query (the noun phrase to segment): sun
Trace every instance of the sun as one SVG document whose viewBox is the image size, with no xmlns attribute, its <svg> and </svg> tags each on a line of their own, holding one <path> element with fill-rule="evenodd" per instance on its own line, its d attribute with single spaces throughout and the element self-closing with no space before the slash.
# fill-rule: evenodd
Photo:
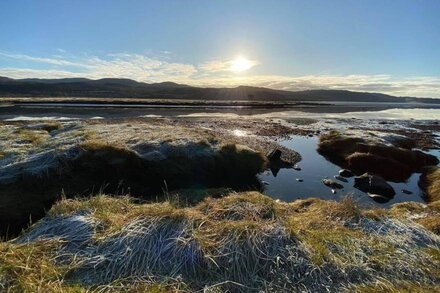
<svg viewBox="0 0 440 293">
<path fill-rule="evenodd" d="M 240 72 L 245 71 L 249 69 L 255 65 L 255 62 L 252 61 L 244 57 L 242 57 L 240 56 L 230 62 L 230 70 L 234 72 Z"/>
</svg>

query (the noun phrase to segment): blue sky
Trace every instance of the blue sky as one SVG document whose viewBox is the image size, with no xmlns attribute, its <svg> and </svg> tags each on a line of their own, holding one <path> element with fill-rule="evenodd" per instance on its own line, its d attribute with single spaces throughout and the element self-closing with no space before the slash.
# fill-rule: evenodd
<svg viewBox="0 0 440 293">
<path fill-rule="evenodd" d="M 17 78 L 30 77 L 59 77 L 82 76 L 91 78 L 112 77 L 124 77 L 149 82 L 169 80 L 197 85 L 214 86 L 231 86 L 245 84 L 293 90 L 312 88 L 340 88 L 364 91 L 376 91 L 394 94 L 440 97 L 440 1 L 403 0 L 377 1 L 314 1 L 226 1 L 144 1 L 42 0 L 38 1 L 4 0 L 0 2 L 0 75 Z M 247 62 L 244 71 L 230 70 L 238 59 Z"/>
</svg>

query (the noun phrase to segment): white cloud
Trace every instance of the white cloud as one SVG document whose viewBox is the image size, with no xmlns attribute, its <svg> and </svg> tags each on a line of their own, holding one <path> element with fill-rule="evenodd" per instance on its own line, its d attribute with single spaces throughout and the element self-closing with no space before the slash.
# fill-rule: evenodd
<svg viewBox="0 0 440 293">
<path fill-rule="evenodd" d="M 259 64 L 259 62 L 255 60 L 248 60 L 242 57 L 238 57 L 237 59 L 225 60 L 214 60 L 208 61 L 200 65 L 198 68 L 203 71 L 207 74 L 220 73 L 224 72 L 233 71 L 233 67 L 236 60 L 245 60 L 249 69 Z"/>
<path fill-rule="evenodd" d="M 168 78 L 181 80 L 186 79 L 197 72 L 195 66 L 188 64 L 170 62 L 137 54 L 117 53 L 119 54 L 110 54 L 103 58 L 94 56 L 85 58 L 62 58 L 58 57 L 48 58 L 35 57 L 21 54 L 10 54 L 0 52 L 0 57 L 25 61 L 31 63 L 43 63 L 51 66 L 50 69 L 37 70 L 32 68 L 21 69 L 23 68 L 0 68 L 0 75 L 18 78 L 37 77 L 45 76 L 49 78 L 52 73 L 56 77 L 80 76 L 95 79 L 109 77 L 120 77 L 143 81 L 148 81 L 152 82 L 161 81 Z M 71 66 L 76 70 L 68 70 Z"/>
<path fill-rule="evenodd" d="M 62 55 L 47 57 L 40 57 L 0 52 L 0 59 L 21 60 L 20 65 L 26 64 L 25 68 L 12 67 L 0 68 L 0 76 L 5 76 L 13 78 L 29 78 L 33 77 L 44 78 L 84 77 L 94 79 L 109 77 L 134 79 L 138 81 L 151 82 L 173 81 L 197 86 L 218 87 L 231 87 L 241 85 L 259 86 L 285 90 L 332 89 L 342 89 L 358 91 L 377 92 L 401 96 L 433 97 L 440 98 L 440 76 L 419 76 L 398 78 L 388 75 L 318 75 L 296 76 L 264 75 L 238 75 L 230 72 L 231 60 L 212 60 L 197 66 L 192 64 L 171 62 L 167 58 L 157 57 L 149 57 L 144 55 L 125 53 L 110 54 L 103 57 L 92 56 L 82 57 L 66 57 Z M 45 69 L 36 69 L 35 63 L 39 64 L 38 68 L 45 64 Z"/>
<path fill-rule="evenodd" d="M 35 62 L 40 63 L 44 63 L 54 65 L 65 66 L 82 67 L 86 68 L 88 67 L 86 64 L 74 62 L 58 58 L 48 58 L 34 57 L 22 54 L 11 54 L 0 52 L 0 57 L 3 57 L 11 59 L 15 59 L 25 61 Z"/>
</svg>

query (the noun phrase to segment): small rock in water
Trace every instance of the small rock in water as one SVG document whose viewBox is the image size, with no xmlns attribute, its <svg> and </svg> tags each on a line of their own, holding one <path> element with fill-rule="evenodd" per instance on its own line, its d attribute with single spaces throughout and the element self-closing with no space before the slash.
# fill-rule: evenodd
<svg viewBox="0 0 440 293">
<path fill-rule="evenodd" d="M 406 189 L 402 189 L 402 193 L 407 194 L 409 194 L 407 195 L 414 193 Z"/>
<path fill-rule="evenodd" d="M 369 197 L 373 199 L 375 201 L 380 203 L 384 203 L 388 202 L 391 198 L 381 195 L 377 194 L 369 193 L 367 193 Z"/>
<path fill-rule="evenodd" d="M 339 175 L 335 175 L 334 178 L 340 181 L 347 183 L 349 181 L 343 177 Z"/>
<path fill-rule="evenodd" d="M 354 187 L 364 192 L 378 196 L 386 197 L 389 199 L 393 198 L 395 194 L 393 187 L 387 183 L 385 179 L 378 175 L 373 174 L 369 173 L 366 173 L 361 176 L 355 178 L 355 182 Z"/>
<path fill-rule="evenodd" d="M 339 171 L 339 175 L 345 177 L 353 177 L 354 175 L 355 174 L 351 171 L 347 169 L 342 169 Z"/>
<path fill-rule="evenodd" d="M 334 194 L 336 194 L 337 193 L 335 189 L 333 189 L 330 191 Z"/>
<path fill-rule="evenodd" d="M 267 154 L 267 158 L 272 161 L 280 160 L 281 158 L 282 153 L 281 150 L 277 149 L 273 150 Z"/>
<path fill-rule="evenodd" d="M 309 137 L 313 137 L 315 135 L 311 134 L 308 134 Z"/>
<path fill-rule="evenodd" d="M 299 167 L 299 166 L 295 164 L 293 167 L 294 170 L 301 171 L 301 167 Z"/>
<path fill-rule="evenodd" d="M 297 178 L 296 177 L 296 181 L 301 182 L 303 182 L 303 179 Z"/>
<path fill-rule="evenodd" d="M 265 185 L 270 185 L 268 182 L 264 181 L 261 182 Z"/>
<path fill-rule="evenodd" d="M 342 186 L 341 184 L 329 179 L 323 179 L 322 181 L 324 185 L 325 185 L 333 189 L 341 189 L 343 188 L 343 184 Z"/>
</svg>

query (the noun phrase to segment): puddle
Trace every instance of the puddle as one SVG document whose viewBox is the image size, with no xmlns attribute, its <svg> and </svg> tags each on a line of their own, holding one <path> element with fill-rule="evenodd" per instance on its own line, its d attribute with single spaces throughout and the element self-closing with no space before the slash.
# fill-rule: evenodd
<svg viewBox="0 0 440 293">
<path fill-rule="evenodd" d="M 265 187 L 264 193 L 274 198 L 289 202 L 300 198 L 315 197 L 323 199 L 332 199 L 337 200 L 350 193 L 363 206 L 379 206 L 384 207 L 389 206 L 395 203 L 409 201 L 424 202 L 422 196 L 422 192 L 418 186 L 418 181 L 421 173 L 415 173 L 405 182 L 397 183 L 389 182 L 395 190 L 396 194 L 391 200 L 385 203 L 379 203 L 370 198 L 367 194 L 353 187 L 354 183 L 354 177 L 348 179 L 347 183 L 336 180 L 333 176 L 338 174 L 340 167 L 328 161 L 316 151 L 319 137 L 292 136 L 292 138 L 279 142 L 284 146 L 300 153 L 303 159 L 298 164 L 302 169 L 299 171 L 292 169 L 282 169 L 275 175 L 270 170 L 260 175 L 261 180 L 268 183 Z M 337 190 L 337 194 L 333 194 L 331 188 L 324 185 L 321 181 L 324 178 L 328 178 L 342 184 L 345 188 Z M 428 152 L 440 158 L 440 150 L 433 150 Z M 402 192 L 402 189 L 410 190 L 413 194 L 406 194 Z M 296 180 L 303 179 L 302 183 Z"/>
</svg>

